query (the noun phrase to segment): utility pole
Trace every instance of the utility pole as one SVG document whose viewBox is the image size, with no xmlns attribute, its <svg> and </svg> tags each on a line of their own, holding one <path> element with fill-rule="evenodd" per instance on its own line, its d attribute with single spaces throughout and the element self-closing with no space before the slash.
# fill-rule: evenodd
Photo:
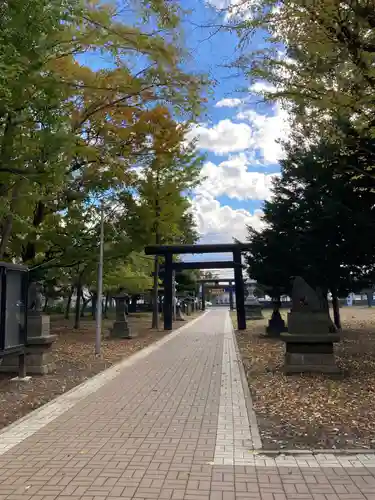
<svg viewBox="0 0 375 500">
<path fill-rule="evenodd" d="M 103 277 L 103 268 L 104 246 L 104 203 L 105 202 L 101 201 L 100 214 L 100 238 L 98 272 L 97 295 L 96 327 L 95 355 L 100 357 L 101 351 L 102 310 Z"/>
<path fill-rule="evenodd" d="M 158 255 L 155 255 L 154 260 L 154 272 L 153 295 L 153 307 L 152 324 L 152 328 L 159 330 L 159 292 L 158 288 L 159 274 L 159 259 Z M 161 209 L 160 211 L 159 189 L 160 187 L 159 171 L 157 171 L 156 180 L 156 187 L 155 192 L 156 196 L 155 201 L 155 220 L 154 224 L 155 238 L 155 244 L 160 245 L 160 233 L 159 222 Z"/>
<path fill-rule="evenodd" d="M 172 299 L 172 318 L 175 322 L 176 318 L 176 275 L 175 271 L 173 271 L 172 276 L 172 294 L 173 292 Z"/>
</svg>

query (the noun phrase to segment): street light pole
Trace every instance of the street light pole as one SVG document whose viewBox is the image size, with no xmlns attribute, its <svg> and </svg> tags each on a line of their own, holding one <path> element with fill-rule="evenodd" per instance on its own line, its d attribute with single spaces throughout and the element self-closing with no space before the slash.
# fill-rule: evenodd
<svg viewBox="0 0 375 500">
<path fill-rule="evenodd" d="M 176 275 L 175 271 L 173 271 L 172 280 L 172 301 L 173 299 L 172 306 L 172 318 L 174 322 L 176 319 Z"/>
<path fill-rule="evenodd" d="M 95 355 L 100 357 L 101 351 L 101 339 L 102 317 L 102 304 L 103 282 L 103 268 L 104 246 L 104 204 L 102 200 L 101 205 L 100 230 L 100 244 L 99 257 L 98 272 L 97 295 L 96 327 Z"/>
</svg>

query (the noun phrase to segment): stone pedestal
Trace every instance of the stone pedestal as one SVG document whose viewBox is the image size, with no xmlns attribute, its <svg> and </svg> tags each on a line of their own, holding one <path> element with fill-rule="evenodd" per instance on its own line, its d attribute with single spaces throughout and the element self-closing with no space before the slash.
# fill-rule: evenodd
<svg viewBox="0 0 375 500">
<path fill-rule="evenodd" d="M 37 312 L 29 311 L 27 317 L 27 335 L 28 339 L 31 338 L 47 337 L 50 336 L 50 316 Z"/>
<path fill-rule="evenodd" d="M 284 370 L 285 374 L 300 373 L 324 373 L 337 374 L 341 372 L 335 363 L 333 343 L 340 341 L 340 337 L 336 334 L 313 335 L 303 335 L 284 333 L 279 337 L 286 343 L 286 348 Z"/>
<path fill-rule="evenodd" d="M 47 374 L 53 372 L 56 368 L 53 358 L 52 351 L 52 346 L 57 337 L 54 335 L 47 336 L 38 338 L 36 337 L 28 339 L 26 363 L 28 373 L 35 374 Z"/>
<path fill-rule="evenodd" d="M 271 318 L 268 323 L 268 325 L 266 328 L 266 332 L 267 336 L 272 337 L 280 337 L 280 333 L 287 332 L 287 328 L 284 320 L 283 320 L 279 311 L 274 311 Z"/>
<path fill-rule="evenodd" d="M 127 306 L 126 302 L 127 296 L 118 296 L 114 297 L 116 304 L 116 318 L 112 328 L 110 331 L 110 337 L 113 338 L 130 339 L 134 337 L 130 329 L 127 318 Z"/>
<path fill-rule="evenodd" d="M 283 333 L 279 336 L 286 344 L 284 371 L 286 374 L 299 373 L 323 373 L 338 374 L 340 371 L 336 364 L 334 356 L 334 343 L 340 341 L 340 336 L 335 333 L 331 333 L 332 323 L 328 313 L 324 312 L 300 312 L 296 311 L 288 314 L 288 333 Z"/>
<path fill-rule="evenodd" d="M 57 335 L 50 335 L 50 317 L 38 311 L 28 311 L 27 328 L 27 342 L 25 350 L 26 355 L 25 360 L 26 370 L 28 374 L 37 374 L 44 375 L 53 372 L 56 368 L 53 357 L 52 345 L 57 338 Z M 0 372 L 18 372 L 18 365 L 19 363 L 18 356 L 6 356 L 0 367 Z"/>
<path fill-rule="evenodd" d="M 335 374 L 340 372 L 335 362 L 333 345 L 341 339 L 335 331 L 334 326 L 325 305 L 326 301 L 323 293 L 318 287 L 315 291 L 300 276 L 294 278 L 292 293 L 292 309 L 288 316 L 288 333 L 284 333 L 279 336 L 286 343 L 284 370 L 286 374 L 297 373 L 326 373 Z"/>
<path fill-rule="evenodd" d="M 126 316 L 123 321 L 116 320 L 113 325 L 112 329 L 110 331 L 110 336 L 111 338 L 115 338 L 130 339 L 134 337 L 134 334 L 131 333 L 129 325 L 127 321 Z"/>
<path fill-rule="evenodd" d="M 262 312 L 262 308 L 261 304 L 257 303 L 251 303 L 246 304 L 245 302 L 245 310 L 246 320 L 257 320 L 264 319 Z"/>
<path fill-rule="evenodd" d="M 27 332 L 27 347 L 26 351 L 27 355 L 26 360 L 27 372 L 37 374 L 47 374 L 53 372 L 56 368 L 52 354 L 52 346 L 57 337 L 54 335 L 50 335 L 50 316 L 37 312 L 30 311 L 28 315 Z"/>
</svg>

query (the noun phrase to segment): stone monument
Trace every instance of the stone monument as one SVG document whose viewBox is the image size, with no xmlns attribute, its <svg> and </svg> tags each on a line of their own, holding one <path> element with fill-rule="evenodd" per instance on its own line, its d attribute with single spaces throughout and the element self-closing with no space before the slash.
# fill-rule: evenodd
<svg viewBox="0 0 375 500">
<path fill-rule="evenodd" d="M 281 302 L 278 300 L 273 302 L 273 312 L 271 317 L 266 328 L 266 332 L 269 337 L 280 337 L 280 334 L 287 331 L 287 328 L 285 322 L 282 318 L 280 312 Z"/>
<path fill-rule="evenodd" d="M 262 312 L 262 307 L 259 301 L 254 295 L 254 291 L 255 287 L 248 284 L 247 289 L 247 296 L 245 300 L 245 308 L 246 320 L 257 320 L 264 319 Z"/>
<path fill-rule="evenodd" d="M 127 317 L 127 294 L 120 294 L 113 297 L 115 300 L 115 304 L 116 318 L 112 328 L 110 331 L 110 337 L 115 338 L 130 339 L 134 337 L 131 333 Z"/>
<path fill-rule="evenodd" d="M 29 287 L 29 306 L 27 324 L 27 357 L 26 361 L 29 373 L 46 374 L 54 371 L 56 367 L 52 355 L 52 345 L 58 336 L 50 334 L 50 316 L 42 313 L 41 286 L 37 283 L 31 283 Z"/>
<path fill-rule="evenodd" d="M 280 338 L 286 343 L 286 348 L 284 370 L 286 374 L 307 372 L 324 373 L 340 373 L 335 362 L 333 344 L 340 340 L 324 303 L 324 298 L 315 291 L 300 277 L 296 277 L 293 282 L 292 299 L 292 308 L 288 316 L 288 333 L 281 333 Z"/>
</svg>

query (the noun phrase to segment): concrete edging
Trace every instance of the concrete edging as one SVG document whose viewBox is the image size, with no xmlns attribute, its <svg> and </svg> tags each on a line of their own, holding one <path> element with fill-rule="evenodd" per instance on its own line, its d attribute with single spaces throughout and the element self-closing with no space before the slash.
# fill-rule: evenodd
<svg viewBox="0 0 375 500">
<path fill-rule="evenodd" d="M 230 325 L 237 357 L 239 369 L 245 402 L 253 441 L 254 450 L 262 450 L 262 443 L 257 422 L 256 414 L 253 408 L 252 400 L 250 391 L 242 360 L 241 354 L 239 348 L 235 333 L 231 316 L 229 315 Z"/>
</svg>

